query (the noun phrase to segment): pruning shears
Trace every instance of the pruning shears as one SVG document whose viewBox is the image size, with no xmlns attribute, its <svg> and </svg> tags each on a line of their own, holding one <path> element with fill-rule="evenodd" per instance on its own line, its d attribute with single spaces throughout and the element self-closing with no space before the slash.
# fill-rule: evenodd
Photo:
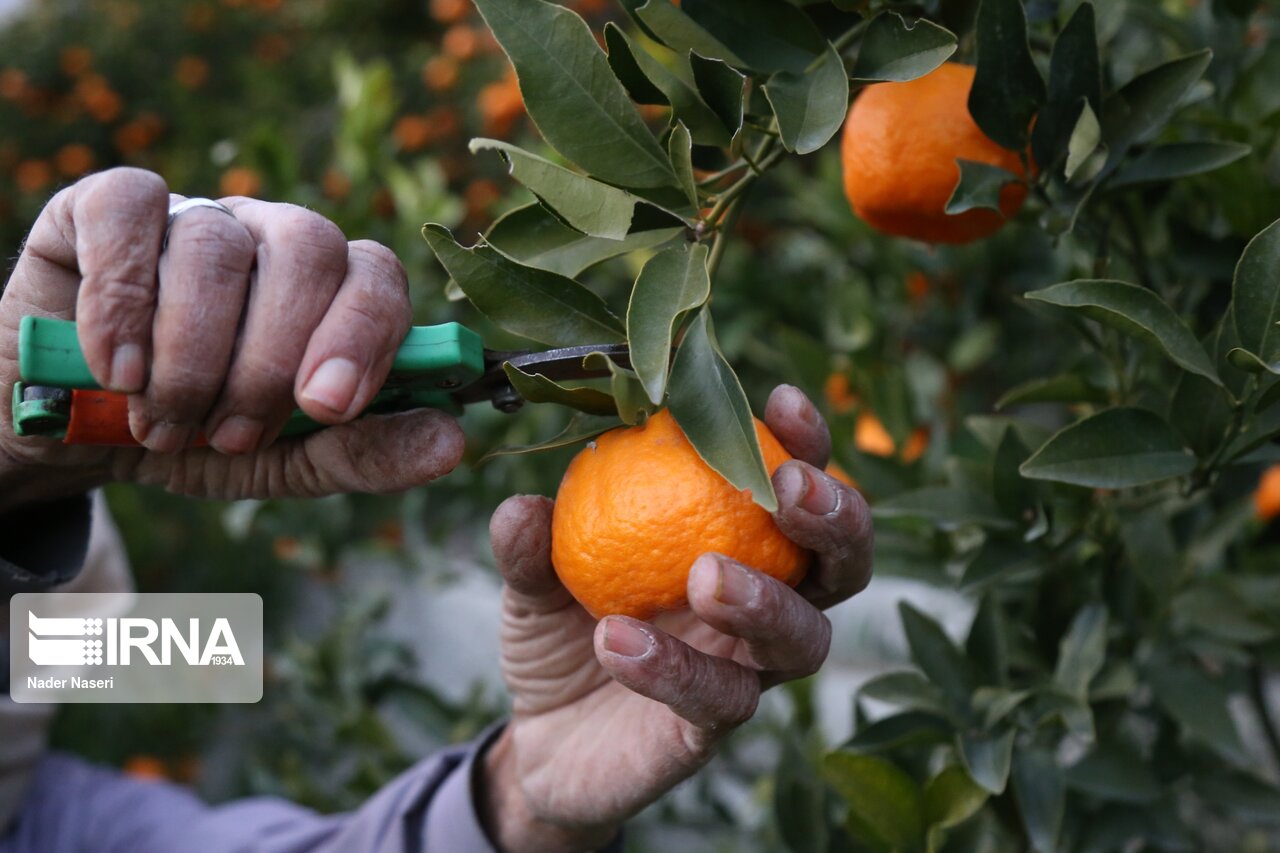
<svg viewBox="0 0 1280 853">
<path fill-rule="evenodd" d="M 588 368 L 583 361 L 590 353 L 603 353 L 621 367 L 631 366 L 627 345 L 592 345 L 537 351 L 496 351 L 485 349 L 479 334 L 459 323 L 413 327 L 397 351 L 389 377 L 364 413 L 388 413 L 428 407 L 459 413 L 464 405 L 487 401 L 502 412 L 514 413 L 526 402 L 509 380 L 503 365 L 509 364 L 524 373 L 540 375 L 552 381 L 609 377 L 608 367 Z M 19 332 L 19 382 L 13 386 L 12 408 L 14 431 L 21 436 L 47 436 L 78 445 L 137 446 L 128 427 L 127 395 L 102 390 L 88 369 L 73 321 L 29 316 L 22 319 Z M 325 427 L 296 409 L 280 435 L 296 437 Z"/>
</svg>

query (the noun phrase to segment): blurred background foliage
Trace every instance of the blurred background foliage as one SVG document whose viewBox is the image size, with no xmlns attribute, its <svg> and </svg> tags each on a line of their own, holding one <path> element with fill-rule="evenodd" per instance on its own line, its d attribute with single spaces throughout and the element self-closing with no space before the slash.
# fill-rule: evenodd
<svg viewBox="0 0 1280 853">
<path fill-rule="evenodd" d="M 1144 529 L 1114 529 L 1134 505 L 1107 490 L 1055 492 L 1053 506 L 1064 526 L 1080 520 L 1084 545 L 1047 567 L 1003 556 L 994 574 L 976 578 L 971 568 L 982 537 L 963 522 L 882 517 L 876 581 L 862 599 L 835 611 L 836 647 L 825 673 L 778 692 L 708 771 L 641 816 L 629 842 L 636 850 L 875 849 L 874 833 L 846 818 L 851 798 L 821 782 L 826 752 L 852 736 L 846 756 L 885 755 L 916 777 L 943 778 L 917 705 L 933 700 L 907 679 L 854 698 L 870 677 L 914 664 L 935 677 L 920 651 L 951 654 L 918 620 L 909 650 L 893 601 L 909 598 L 984 667 L 978 600 L 994 589 L 1004 597 L 1015 679 L 1040 678 L 1093 600 L 1111 605 L 1110 663 L 1094 683 L 1091 724 L 1127 743 L 1086 767 L 1078 740 L 1068 781 L 1074 817 L 1061 849 L 1280 849 L 1271 830 L 1280 820 L 1273 672 L 1280 666 L 1280 596 L 1274 585 L 1221 586 L 1233 572 L 1272 577 L 1280 563 L 1280 527 L 1256 487 L 1280 457 L 1273 443 L 1224 471 L 1204 504 L 1174 509 Z M 1033 202 L 997 236 L 968 247 L 936 248 L 874 234 L 848 212 L 836 146 L 786 161 L 757 186 L 718 274 L 716 331 L 758 411 L 773 384 L 792 382 L 819 400 L 832 425 L 836 459 L 877 506 L 929 484 L 970 482 L 990 459 L 1011 421 L 994 413 L 1003 396 L 1024 381 L 1069 372 L 1111 381 L 1062 316 L 1028 308 L 1021 294 L 1066 279 L 1096 276 L 1143 282 L 1168 296 L 1199 332 L 1225 312 L 1234 267 L 1248 240 L 1280 214 L 1280 33 L 1274 8 L 1245 0 L 1100 0 L 1096 10 L 1109 87 L 1174 56 L 1212 46 L 1216 57 L 1160 140 L 1225 139 L 1250 145 L 1249 155 L 1207 175 L 1133 186 L 1091 207 L 1072 233 L 1055 238 L 1050 206 Z M 508 65 L 467 0 L 39 0 L 0 26 L 0 244 L 15 247 L 52 191 L 89 171 L 123 163 L 156 170 L 185 195 L 249 194 L 306 205 L 334 219 L 350 236 L 378 239 L 397 251 L 411 274 L 418 322 L 467 321 L 495 347 L 517 344 L 445 294 L 445 278 L 418 233 L 426 220 L 448 224 L 464 243 L 529 196 L 509 182 L 499 158 L 467 154 L 471 136 L 495 136 L 540 150 Z M 61 713 L 56 743 L 135 773 L 187 780 L 213 799 L 272 792 L 323 809 L 350 808 L 427 750 L 472 735 L 505 710 L 493 670 L 497 642 L 475 626 L 494 624 L 496 588 L 485 534 L 487 515 L 508 493 L 552 493 L 571 451 L 464 467 L 426 490 L 395 498 L 343 497 L 308 503 L 198 503 L 131 488 L 109 490 L 142 589 L 259 591 L 265 599 L 271 650 L 267 693 L 258 707 L 70 706 Z M 1202 587 L 1178 603 L 1145 597 L 1110 559 L 1123 538 L 1158 564 L 1195 545 Z M 557 432 L 567 414 L 532 405 L 513 417 L 475 408 L 465 416 L 472 460 L 498 444 L 527 445 Z M 1017 849 L 1019 818 L 1008 795 L 956 821 L 947 850 Z M 839 7 L 927 15 L 960 36 L 959 60 L 973 61 L 975 1 L 887 2 L 838 3 Z M 1130 662 L 1173 650 L 1184 667 L 1165 687 L 1178 727 L 1156 713 Z M 1080 401 L 1019 406 L 1018 427 L 1031 447 L 1089 407 Z M 1076 3 L 1027 1 L 1037 63 Z M 592 284 L 608 298 L 625 294 L 637 270 L 633 258 L 604 267 Z M 629 20 L 613 3 L 567 1 L 594 26 Z M 1055 725 L 1072 735 L 1072 707 L 1043 710 L 1030 733 Z"/>
</svg>

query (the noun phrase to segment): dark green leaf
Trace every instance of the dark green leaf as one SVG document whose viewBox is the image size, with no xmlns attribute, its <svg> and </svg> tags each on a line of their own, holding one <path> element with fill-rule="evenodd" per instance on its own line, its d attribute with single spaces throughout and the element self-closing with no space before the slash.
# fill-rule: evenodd
<svg viewBox="0 0 1280 853">
<path fill-rule="evenodd" d="M 928 487 L 900 494 L 876 504 L 873 510 L 874 516 L 882 518 L 911 517 L 927 519 L 944 528 L 973 524 L 994 528 L 1008 528 L 1013 526 L 988 496 L 968 490 L 946 487 Z"/>
<path fill-rule="evenodd" d="M 500 447 L 489 452 L 475 462 L 476 469 L 494 458 L 511 455 L 518 455 L 561 448 L 584 442 L 620 425 L 617 417 L 599 417 L 576 412 L 563 431 L 550 439 L 530 445 Z"/>
<path fill-rule="evenodd" d="M 1068 373 L 1052 377 L 1031 380 L 1008 391 L 994 404 L 997 410 L 1020 404 L 1055 402 L 1062 403 L 1103 403 L 1108 401 L 1107 392 L 1080 375 Z"/>
<path fill-rule="evenodd" d="M 1108 184 L 1112 188 L 1151 182 L 1166 182 L 1215 170 L 1247 156 L 1252 150 L 1250 146 L 1231 142 L 1186 142 L 1167 144 L 1150 148 L 1140 156 L 1119 168 Z"/>
<path fill-rule="evenodd" d="M 959 179 L 945 208 L 946 214 L 955 215 L 976 209 L 988 209 L 1001 212 L 1000 204 L 1001 194 L 1006 185 L 1019 182 L 1018 176 L 1000 167 L 984 163 L 960 159 L 956 161 L 959 168 Z"/>
<path fill-rule="evenodd" d="M 695 52 L 702 56 L 713 58 L 741 67 L 747 65 L 723 43 L 668 0 L 650 0 L 632 10 L 633 0 L 628 0 L 623 4 L 628 6 L 633 15 L 659 41 L 678 53 Z"/>
<path fill-rule="evenodd" d="M 899 706 L 904 710 L 919 710 L 932 712 L 945 716 L 950 714 L 945 697 L 940 688 L 916 672 L 892 672 L 877 676 L 866 682 L 859 689 L 859 698 L 868 698 Z"/>
<path fill-rule="evenodd" d="M 574 229 L 591 236 L 620 241 L 627 236 L 638 199 L 629 193 L 577 173 L 502 141 L 479 138 L 472 140 L 469 146 L 472 153 L 484 150 L 495 150 L 507 161 L 512 177 L 527 188 Z"/>
<path fill-rule="evenodd" d="M 796 72 L 783 70 L 773 74 L 765 84 L 764 90 L 777 118 L 779 133 L 785 148 L 802 155 L 818 150 L 839 130 L 844 120 L 848 103 L 848 80 L 841 58 L 830 44 L 810 69 Z"/>
<path fill-rule="evenodd" d="M 476 0 L 476 5 L 515 68 L 528 113 L 548 143 L 567 158 L 601 180 L 624 187 L 671 187 L 675 179 L 666 155 L 650 133 L 625 90 L 610 69 L 605 56 L 585 22 L 568 8 L 539 0 Z"/>
<path fill-rule="evenodd" d="M 1092 707 L 1087 701 L 1075 698 L 1050 688 L 1036 692 L 1033 697 L 1033 711 L 1036 716 L 1035 728 L 1039 728 L 1055 721 L 1059 721 L 1072 737 L 1084 743 L 1092 743 L 1096 736 Z"/>
<path fill-rule="evenodd" d="M 1261 411 L 1252 418 L 1244 430 L 1232 443 L 1226 454 L 1227 461 L 1233 461 L 1251 452 L 1280 434 L 1280 408 L 1272 407 L 1265 411 Z"/>
<path fill-rule="evenodd" d="M 1196 374 L 1183 372 L 1178 378 L 1170 405 L 1169 416 L 1170 422 L 1197 455 L 1203 458 L 1209 458 L 1222 440 L 1230 424 L 1232 415 L 1231 400 L 1225 389 Z"/>
<path fill-rule="evenodd" d="M 1144 409 L 1121 407 L 1107 410 L 1071 425 L 1056 434 L 1022 466 L 1021 471 L 1027 477 L 1097 488 L 1126 488 L 1186 475 L 1195 468 L 1195 458 L 1183 448 L 1180 440 L 1168 425 L 1156 415 Z"/>
<path fill-rule="evenodd" d="M 1146 673 L 1157 701 L 1184 728 L 1188 735 L 1212 747 L 1229 759 L 1240 760 L 1244 754 L 1244 749 L 1228 707 L 1229 693 L 1225 686 L 1188 665 L 1154 662 L 1148 666 Z"/>
<path fill-rule="evenodd" d="M 670 378 L 669 403 L 672 414 L 688 439 L 705 462 L 738 489 L 750 491 L 755 502 L 770 512 L 777 511 L 777 500 L 763 458 L 748 401 L 736 375 L 714 343 L 709 327 L 709 315 L 704 308 L 691 323 L 678 351 Z"/>
<path fill-rule="evenodd" d="M 1179 552 L 1168 520 L 1160 506 L 1143 512 L 1124 516 L 1121 520 L 1120 533 L 1129 565 L 1141 581 L 1161 600 L 1170 594 L 1179 582 L 1184 560 Z"/>
<path fill-rule="evenodd" d="M 1021 476 L 1020 467 L 1030 455 L 1030 451 L 1013 429 L 1008 429 L 997 450 L 993 461 L 992 476 L 993 494 L 997 504 L 1008 516 L 1024 520 L 1034 507 L 1036 496 L 1034 486 Z"/>
<path fill-rule="evenodd" d="M 864 726 L 859 726 L 855 734 L 846 745 L 850 749 L 872 752 L 892 750 L 904 746 L 937 743 L 946 739 L 954 729 L 953 725 L 943 717 L 929 712 L 909 711 L 881 719 Z"/>
<path fill-rule="evenodd" d="M 1195 781 L 1196 789 L 1209 801 L 1223 808 L 1245 823 L 1272 827 L 1280 825 L 1280 791 L 1272 784 L 1242 773 L 1230 772 L 1222 772 Z"/>
<path fill-rule="evenodd" d="M 789 735 L 782 738 L 782 748 L 774 781 L 774 812 L 780 834 L 790 853 L 828 853 L 830 832 L 826 812 L 826 787 L 816 769 L 805 757 L 796 743 L 797 738 Z"/>
<path fill-rule="evenodd" d="M 763 73 L 782 71 L 802 73 L 810 63 L 826 50 L 826 41 L 811 20 L 800 9 L 778 0 L 688 0 L 681 4 L 682 11 L 731 49 L 741 62 L 730 62 Z M 695 49 L 697 53 L 715 58 L 725 58 L 712 52 Z"/>
<path fill-rule="evenodd" d="M 914 780 L 892 763 L 878 757 L 844 752 L 835 752 L 827 755 L 823 764 L 823 775 L 844 800 L 848 808 L 849 826 L 851 833 L 867 842 L 899 850 L 919 849 L 924 835 L 923 795 Z"/>
<path fill-rule="evenodd" d="M 983 544 L 965 568 L 959 586 L 964 592 L 979 592 L 1014 575 L 1037 570 L 1041 566 L 1043 558 L 1039 550 L 1018 539 L 990 536 Z"/>
<path fill-rule="evenodd" d="M 1013 788 L 1024 826 L 1035 853 L 1056 853 L 1065 810 L 1065 790 L 1062 773 L 1050 751 L 1044 749 L 1034 748 L 1019 751 L 1014 761 L 1013 774 Z"/>
<path fill-rule="evenodd" d="M 1258 397 L 1255 407 L 1255 411 L 1261 413 L 1280 403 L 1280 380 L 1274 383 Z"/>
<path fill-rule="evenodd" d="M 1088 103 L 1084 102 L 1067 143 L 1067 154 L 1063 175 L 1069 182 L 1085 183 L 1093 179 L 1106 164 L 1106 147 L 1101 144 L 1101 129 L 1094 110 Z"/>
<path fill-rule="evenodd" d="M 1135 78 L 1108 98 L 1105 103 L 1103 120 L 1104 136 L 1114 163 L 1133 144 L 1144 140 L 1164 125 L 1179 107 L 1183 99 L 1203 74 L 1212 57 L 1212 51 L 1204 50 L 1165 63 Z"/>
<path fill-rule="evenodd" d="M 1270 373 L 1274 375 L 1280 375 L 1280 361 L 1270 364 L 1263 361 L 1255 354 L 1243 348 L 1234 348 L 1227 353 L 1227 361 L 1234 367 L 1244 372 L 1255 374 Z"/>
<path fill-rule="evenodd" d="M 619 414 L 613 396 L 590 387 L 570 387 L 559 384 L 541 375 L 527 373 L 508 362 L 502 366 L 512 386 L 529 403 L 552 403 L 569 407 L 585 413 L 604 416 Z"/>
<path fill-rule="evenodd" d="M 1280 362 L 1280 288 L 1277 284 L 1277 271 L 1280 267 L 1280 221 L 1278 219 L 1253 238 L 1246 248 L 1235 271 L 1232 308 L 1233 319 L 1240 346 L 1252 353 L 1269 365 Z"/>
<path fill-rule="evenodd" d="M 1035 160 L 1043 171 L 1053 169 L 1065 152 L 1064 142 L 1070 138 L 1085 105 L 1089 105 L 1095 114 L 1102 108 L 1101 73 L 1093 3 L 1083 2 L 1078 7 L 1054 43 L 1050 64 L 1046 103 L 1038 115 L 1032 135 L 1032 148 Z"/>
<path fill-rule="evenodd" d="M 980 715 L 983 728 L 990 729 L 1003 721 L 1020 706 L 1034 695 L 1030 690 L 1020 690 L 1016 691 L 998 687 L 981 687 L 974 691 L 972 702 L 975 711 Z"/>
<path fill-rule="evenodd" d="M 607 22 L 603 30 L 608 64 L 633 101 L 640 104 L 648 105 L 669 106 L 669 99 L 650 79 L 638 62 L 629 41 L 614 22 Z"/>
<path fill-rule="evenodd" d="M 1151 802 L 1161 797 L 1162 788 L 1156 775 L 1138 754 L 1118 743 L 1102 743 L 1068 769 L 1065 774 L 1065 781 L 1068 786 L 1104 800 L 1136 804 Z"/>
<path fill-rule="evenodd" d="M 990 793 L 998 796 L 1004 792 L 1009 775 L 1015 731 L 1011 728 L 999 733 L 973 732 L 962 733 L 958 739 L 959 752 L 964 766 L 972 779 L 981 787 Z"/>
<path fill-rule="evenodd" d="M 1053 682 L 1068 695 L 1083 701 L 1087 700 L 1089 684 L 1101 669 L 1105 661 L 1107 638 L 1107 610 L 1103 604 L 1090 604 L 1081 609 L 1076 615 L 1059 645 L 1059 654 Z"/>
<path fill-rule="evenodd" d="M 924 794 L 925 821 L 927 825 L 947 828 L 958 825 L 973 816 L 988 800 L 988 792 L 976 784 L 960 766 L 952 765 L 943 770 L 927 783 Z"/>
<path fill-rule="evenodd" d="M 556 274 L 520 265 L 485 245 L 467 249 L 457 244 L 448 230 L 439 225 L 429 224 L 423 227 L 423 235 L 444 267 L 478 310 L 500 327 L 515 334 L 553 346 L 579 345 L 586 342 L 613 343 L 624 339 L 624 327 L 598 296 L 572 280 Z"/>
<path fill-rule="evenodd" d="M 865 82 L 890 81 L 903 82 L 915 79 L 933 71 L 954 54 L 957 45 L 955 34 L 923 18 L 908 23 L 899 13 L 887 11 L 876 16 L 868 26 L 862 41 L 852 75 L 854 79 Z"/>
<path fill-rule="evenodd" d="M 977 14 L 976 25 L 978 57 L 976 75 L 968 102 L 969 110 L 978 126 L 996 143 L 1010 150 L 1025 150 L 1032 120 L 1046 98 L 1045 83 L 1033 59 L 1028 42 L 1026 16 L 1020 0 L 982 0 Z"/>
<path fill-rule="evenodd" d="M 595 370 L 608 371 L 611 379 L 612 399 L 615 403 L 617 415 L 628 425 L 642 424 L 655 409 L 646 398 L 643 387 L 634 372 L 615 363 L 609 356 L 602 352 L 594 352 L 587 355 L 583 361 L 585 367 Z"/>
<path fill-rule="evenodd" d="M 663 95 L 663 103 L 670 104 L 675 119 L 686 124 L 696 143 L 714 146 L 728 146 L 732 135 L 714 111 L 706 105 L 690 80 L 686 80 L 643 48 L 635 43 L 616 25 L 609 23 L 604 29 L 611 65 L 629 70 L 634 65 Z"/>
<path fill-rule="evenodd" d="M 1184 590 L 1172 601 L 1172 613 L 1176 627 L 1183 631 L 1194 629 L 1226 642 L 1249 645 L 1262 643 L 1277 637 L 1277 625 L 1253 611 L 1251 604 L 1224 578 L 1207 578 Z"/>
<path fill-rule="evenodd" d="M 979 671 L 980 681 L 991 684 L 1002 684 L 1006 683 L 1009 654 L 1007 630 L 1004 616 L 997 596 L 989 593 L 980 599 L 965 645 L 965 653 Z"/>
<path fill-rule="evenodd" d="M 692 140 L 688 130 L 682 122 L 677 122 L 668 139 L 668 151 L 681 188 L 688 198 L 692 208 L 697 209 L 699 205 L 698 192 L 692 164 Z"/>
<path fill-rule="evenodd" d="M 696 53 L 690 53 L 688 57 L 695 85 L 702 99 L 717 116 L 732 138 L 737 135 L 743 124 L 745 76 L 721 60 L 704 57 Z"/>
<path fill-rule="evenodd" d="M 675 247 L 654 255 L 645 265 L 634 286 L 627 314 L 627 328 L 633 368 L 641 380 L 651 402 L 660 404 L 665 394 L 673 335 L 680 319 L 685 313 L 701 306 L 710 294 L 710 282 L 706 267 L 707 251 L 705 245 L 698 244 L 691 247 Z"/>
<path fill-rule="evenodd" d="M 595 265 L 630 252 L 654 249 L 678 237 L 685 230 L 680 226 L 656 228 L 632 233 L 622 240 L 612 240 L 590 237 L 567 226 L 540 204 L 535 202 L 511 211 L 499 218 L 485 235 L 485 242 L 504 256 L 520 264 L 572 278 Z"/>
<path fill-rule="evenodd" d="M 1221 384 L 1211 359 L 1184 321 L 1155 293 L 1139 286 L 1113 280 L 1076 280 L 1025 294 L 1027 299 L 1073 310 L 1139 340 L 1163 353 L 1182 368 Z"/>
<path fill-rule="evenodd" d="M 974 675 L 969 661 L 934 620 L 903 600 L 899 605 L 899 612 L 913 660 L 929 680 L 939 688 L 958 707 L 966 707 L 974 686 Z"/>
</svg>

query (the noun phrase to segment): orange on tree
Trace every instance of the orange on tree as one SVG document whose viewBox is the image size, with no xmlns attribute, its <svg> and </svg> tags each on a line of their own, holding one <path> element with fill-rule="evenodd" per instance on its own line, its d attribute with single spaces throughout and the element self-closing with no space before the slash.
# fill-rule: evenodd
<svg viewBox="0 0 1280 853">
<path fill-rule="evenodd" d="M 692 564 L 704 552 L 718 552 L 794 585 L 803 577 L 810 555 L 782 534 L 768 512 L 753 502 L 749 493 L 737 490 L 703 461 L 668 411 L 662 410 L 640 426 L 617 428 L 602 435 L 580 452 L 567 469 L 556 498 L 552 528 L 552 562 L 564 586 L 596 618 L 619 613 L 642 619 L 687 606 L 687 579 Z M 755 422 L 767 469 L 772 473 L 791 457 L 762 422 Z"/>
<path fill-rule="evenodd" d="M 839 372 L 832 372 L 825 381 L 823 390 L 825 398 L 832 411 L 838 414 L 851 412 L 858 402 L 858 398 L 852 389 L 847 375 Z"/>
<path fill-rule="evenodd" d="M 856 448 L 866 454 L 884 457 L 891 457 L 898 453 L 898 445 L 881 420 L 871 411 L 862 411 L 855 422 L 854 443 Z M 901 447 L 901 457 L 904 462 L 909 463 L 916 461 L 922 456 L 928 444 L 928 432 L 923 428 L 916 428 Z"/>
<path fill-rule="evenodd" d="M 1269 467 L 1259 481 L 1259 485 L 1254 495 L 1254 502 L 1257 517 L 1264 521 L 1269 521 L 1280 516 L 1280 464 Z"/>
<path fill-rule="evenodd" d="M 1000 196 L 1001 214 L 989 209 L 976 209 L 952 216 L 944 211 L 960 177 L 958 158 L 998 166 L 1020 176 L 1026 176 L 1020 155 L 998 145 L 984 134 L 970 115 L 967 103 L 975 72 L 972 66 L 946 62 L 931 73 L 911 81 L 873 84 L 856 98 L 845 123 L 842 148 L 845 193 L 855 213 L 870 226 L 885 233 L 936 243 L 963 244 L 985 237 L 1000 229 L 1022 206 L 1027 188 L 1018 182 L 1004 186 Z"/>
</svg>

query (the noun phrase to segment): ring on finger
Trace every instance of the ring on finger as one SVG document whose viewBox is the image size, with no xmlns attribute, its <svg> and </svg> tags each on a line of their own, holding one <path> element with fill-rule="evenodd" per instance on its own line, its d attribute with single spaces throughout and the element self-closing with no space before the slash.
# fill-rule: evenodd
<svg viewBox="0 0 1280 853">
<path fill-rule="evenodd" d="M 216 200 L 200 197 L 192 197 L 179 202 L 171 206 L 168 211 L 167 223 L 162 241 L 161 252 L 165 250 L 169 242 L 171 230 L 177 217 L 190 210 L 203 207 L 214 209 L 234 218 L 234 212 Z"/>
</svg>

